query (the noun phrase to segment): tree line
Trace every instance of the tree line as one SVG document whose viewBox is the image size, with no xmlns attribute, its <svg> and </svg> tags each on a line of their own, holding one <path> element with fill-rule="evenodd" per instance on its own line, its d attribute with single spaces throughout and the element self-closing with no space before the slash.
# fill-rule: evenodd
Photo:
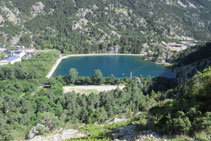
<svg viewBox="0 0 211 141">
<path fill-rule="evenodd" d="M 60 81 L 63 85 L 95 85 L 100 85 L 104 84 L 113 85 L 123 84 L 129 82 L 129 78 L 127 77 L 121 78 L 117 78 L 113 75 L 111 75 L 108 77 L 104 77 L 102 71 L 98 69 L 96 70 L 94 70 L 94 75 L 89 77 L 90 76 L 78 76 L 79 73 L 78 73 L 77 69 L 73 68 L 70 68 L 69 75 L 70 76 L 59 76 L 55 78 Z"/>
</svg>

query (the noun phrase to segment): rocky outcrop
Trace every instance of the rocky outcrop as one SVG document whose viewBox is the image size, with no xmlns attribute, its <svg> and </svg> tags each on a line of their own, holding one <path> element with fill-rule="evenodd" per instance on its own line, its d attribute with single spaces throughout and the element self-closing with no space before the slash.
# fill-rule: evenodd
<svg viewBox="0 0 211 141">
<path fill-rule="evenodd" d="M 45 129 L 44 125 L 40 124 L 38 124 L 30 130 L 28 135 L 27 138 L 31 139 L 32 138 L 39 134 L 40 130 L 39 132 L 40 129 Z"/>
<path fill-rule="evenodd" d="M 148 130 L 144 130 L 142 131 L 136 136 L 135 141 L 143 141 L 147 140 L 158 141 L 162 141 L 160 140 L 165 141 L 167 140 L 167 136 L 160 136 L 156 133 Z"/>
<path fill-rule="evenodd" d="M 4 22 L 5 21 L 3 17 L 0 15 L 0 24 Z"/>
<path fill-rule="evenodd" d="M 44 11 L 43 10 L 45 6 L 42 2 L 36 2 L 35 5 L 33 5 L 31 9 L 31 13 L 33 16 L 34 17 L 42 13 L 44 14 Z"/>
<path fill-rule="evenodd" d="M 13 36 L 10 40 L 10 43 L 14 45 L 18 43 L 19 42 L 22 35 L 22 33 L 21 33 L 18 35 Z"/>
<path fill-rule="evenodd" d="M 119 127 L 113 130 L 112 136 L 113 140 L 117 141 L 121 140 L 130 141 L 147 141 L 145 140 L 154 141 L 165 141 L 167 140 L 167 136 L 161 136 L 154 132 L 148 130 L 144 130 L 140 132 L 139 133 L 136 129 L 136 126 L 134 125 L 128 125 L 130 126 L 120 127 Z"/>
<path fill-rule="evenodd" d="M 15 13 L 12 12 L 9 8 L 5 7 L 4 7 L 2 8 L 1 9 L 2 12 L 5 16 L 7 21 L 12 22 L 16 24 L 17 24 L 17 20 L 18 21 L 16 16 Z"/>
<path fill-rule="evenodd" d="M 131 119 L 130 118 L 126 116 L 122 116 L 120 117 L 113 118 L 111 119 L 106 121 L 106 123 L 111 124 L 119 122 L 127 121 Z"/>
<path fill-rule="evenodd" d="M 138 133 L 139 132 L 135 130 L 136 126 L 137 125 L 130 125 L 126 126 L 121 126 L 117 128 L 114 129 L 112 135 L 113 140 L 122 140 L 131 141 L 135 138 Z"/>
<path fill-rule="evenodd" d="M 24 141 L 62 141 L 66 139 L 76 138 L 80 138 L 88 136 L 89 134 L 86 132 L 83 133 L 76 129 L 67 129 L 69 130 L 57 131 L 58 132 L 51 135 L 45 136 L 36 136 L 33 138 L 26 140 Z M 33 135 L 35 134 L 30 134 Z"/>
</svg>

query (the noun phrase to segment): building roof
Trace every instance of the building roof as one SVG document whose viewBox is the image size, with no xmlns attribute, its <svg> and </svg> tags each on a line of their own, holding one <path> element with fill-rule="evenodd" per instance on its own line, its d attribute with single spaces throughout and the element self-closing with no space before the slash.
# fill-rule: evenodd
<svg viewBox="0 0 211 141">
<path fill-rule="evenodd" d="M 21 57 L 19 56 L 11 56 L 4 59 L 5 60 L 10 62 L 15 60 Z"/>
<path fill-rule="evenodd" d="M 1 51 L 2 49 L 5 50 L 7 49 L 3 46 L 0 46 Z"/>
<path fill-rule="evenodd" d="M 8 53 L 21 53 L 23 51 L 15 50 L 9 50 Z"/>
</svg>

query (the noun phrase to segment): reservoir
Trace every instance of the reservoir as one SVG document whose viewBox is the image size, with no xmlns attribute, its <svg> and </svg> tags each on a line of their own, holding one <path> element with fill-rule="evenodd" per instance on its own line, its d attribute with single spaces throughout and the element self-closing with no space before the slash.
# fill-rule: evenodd
<svg viewBox="0 0 211 141">
<path fill-rule="evenodd" d="M 53 75 L 54 77 L 60 75 L 64 76 L 68 76 L 69 74 L 69 70 L 72 68 L 76 68 L 79 73 L 79 76 L 93 76 L 94 74 L 94 70 L 99 69 L 100 69 L 105 77 L 109 76 L 112 74 L 116 77 L 120 78 L 125 77 L 130 77 L 131 73 L 134 76 L 139 76 L 141 75 L 145 77 L 149 75 L 153 77 L 156 76 L 163 76 L 169 78 L 174 78 L 175 74 L 169 69 L 165 68 L 164 66 L 153 63 L 149 61 L 142 61 L 139 57 L 135 56 L 85 56 L 81 57 L 72 57 L 64 59 L 61 62 L 56 69 Z"/>
</svg>

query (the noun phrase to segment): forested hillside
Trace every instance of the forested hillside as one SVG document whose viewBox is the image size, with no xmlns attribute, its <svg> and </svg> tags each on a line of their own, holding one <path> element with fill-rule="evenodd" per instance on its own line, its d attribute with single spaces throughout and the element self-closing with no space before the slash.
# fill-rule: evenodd
<svg viewBox="0 0 211 141">
<path fill-rule="evenodd" d="M 211 107 L 209 104 L 211 101 L 211 68 L 206 69 L 201 73 L 199 73 L 189 81 L 187 81 L 184 85 L 180 85 L 176 88 L 172 90 L 167 92 L 169 99 L 166 99 L 164 103 L 158 105 L 150 110 L 151 116 L 153 118 L 154 128 L 157 128 L 159 132 L 171 135 L 174 134 L 196 134 L 202 132 L 200 131 L 204 131 L 210 135 L 211 121 Z"/>
<path fill-rule="evenodd" d="M 142 83 L 137 83 L 137 78 L 131 79 L 125 78 L 124 83 L 127 85 L 124 91 L 116 90 L 108 92 L 103 92 L 99 94 L 93 94 L 88 95 L 82 94 L 78 94 L 74 92 L 63 94 L 63 85 L 69 84 L 73 78 L 69 77 L 62 79 L 61 77 L 48 79 L 44 78 L 50 68 L 59 56 L 58 52 L 52 52 L 50 53 L 43 53 L 35 55 L 29 60 L 23 60 L 21 63 L 17 63 L 13 65 L 7 65 L 0 68 L 0 136 L 0 140 L 5 141 L 17 139 L 17 140 L 34 137 L 36 135 L 41 135 L 52 132 L 59 128 L 70 128 L 73 124 L 73 126 L 84 123 L 89 124 L 96 122 L 102 123 L 116 115 L 121 114 L 125 114 L 129 112 L 137 112 L 141 110 L 146 111 L 156 103 L 149 94 L 154 87 L 160 88 L 156 91 L 174 87 L 174 83 L 170 79 L 157 79 L 153 80 L 149 77 L 144 78 L 140 77 Z M 107 80 L 103 82 L 118 84 L 117 79 L 113 77 L 105 79 L 102 75 L 101 78 Z M 43 83 L 49 84 L 51 88 L 44 88 Z M 81 82 L 84 86 L 85 82 L 81 81 Z M 29 135 L 33 131 L 33 136 Z M 94 80 L 98 80 L 94 76 Z M 162 80 L 163 84 L 159 83 Z"/>
<path fill-rule="evenodd" d="M 61 76 L 56 78 L 46 79 L 44 77 L 47 73 L 49 68 L 55 61 L 59 54 L 55 52 L 45 54 L 43 53 L 35 55 L 31 60 L 26 60 L 20 63 L 3 67 L 0 68 L 0 76 L 1 80 L 0 85 L 0 140 L 6 141 L 16 139 L 32 138 L 36 135 L 45 135 L 53 132 L 60 128 L 69 128 L 73 127 L 78 128 L 78 125 L 87 124 L 104 124 L 105 121 L 117 115 L 127 115 L 132 119 L 126 124 L 135 126 L 139 132 L 146 130 L 154 131 L 163 135 L 170 135 L 166 138 L 174 138 L 174 135 L 184 135 L 199 139 L 201 132 L 205 138 L 210 137 L 210 115 L 211 109 L 209 105 L 210 101 L 211 68 L 206 69 L 201 73 L 199 73 L 189 81 L 186 81 L 186 83 L 177 85 L 174 79 L 170 79 L 159 77 L 153 78 L 140 76 L 141 83 L 138 83 L 136 78 L 131 79 L 125 78 L 120 81 L 113 77 L 104 78 L 103 75 L 100 79 L 106 81 L 100 81 L 101 83 L 112 83 L 117 84 L 120 82 L 126 85 L 125 90 L 115 90 L 108 92 L 102 92 L 98 94 L 93 93 L 89 95 L 82 94 L 78 94 L 74 92 L 63 94 L 63 86 L 73 82 L 73 76 L 61 78 Z M 83 128 L 89 131 L 91 135 L 83 140 L 92 139 L 92 140 L 103 139 L 112 139 L 110 130 L 103 132 L 93 129 L 97 134 L 92 135 L 90 127 L 97 125 L 88 125 Z M 86 81 L 97 80 L 95 75 L 90 78 L 84 79 L 84 77 L 78 78 L 81 84 L 85 84 Z M 43 82 L 51 86 L 48 88 L 42 87 Z M 140 116 L 135 114 L 141 112 Z M 115 128 L 110 125 L 109 128 Z"/>
<path fill-rule="evenodd" d="M 23 0 L 19 1 L 15 0 L 1 0 L 0 5 L 0 43 L 19 44 L 29 46 L 34 46 L 39 49 L 58 49 L 64 53 L 74 53 L 113 52 L 130 53 L 153 52 L 159 54 L 164 50 L 161 40 L 166 42 L 189 38 L 201 40 L 205 40 L 211 38 L 211 27 L 210 22 L 211 18 L 210 13 L 211 2 L 206 0 L 201 1 L 195 0 L 143 0 L 139 1 L 133 0 L 106 0 L 102 1 L 92 0 L 36 0 Z"/>
<path fill-rule="evenodd" d="M 177 74 L 177 77 L 183 81 L 183 82 L 187 79 L 189 79 L 193 77 L 198 71 L 202 71 L 203 69 L 208 68 L 211 64 L 211 43 L 210 41 L 208 42 L 199 44 L 193 47 L 190 47 L 182 52 L 177 53 L 172 57 L 171 62 L 176 64 L 172 67 L 176 70 Z"/>
</svg>

